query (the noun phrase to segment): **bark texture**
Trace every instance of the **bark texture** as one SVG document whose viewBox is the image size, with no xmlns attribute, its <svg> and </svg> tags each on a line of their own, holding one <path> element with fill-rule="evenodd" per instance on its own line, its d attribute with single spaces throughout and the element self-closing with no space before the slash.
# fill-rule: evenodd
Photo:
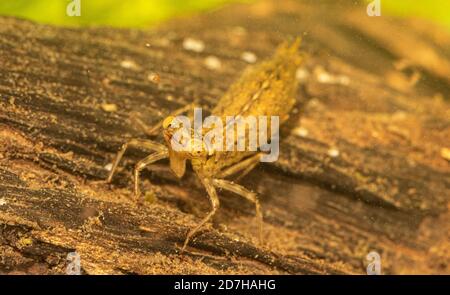
<svg viewBox="0 0 450 295">
<path fill-rule="evenodd" d="M 450 165 L 444 149 L 450 147 L 450 111 L 448 99 L 450 92 L 450 37 L 439 28 L 420 20 L 398 20 L 387 17 L 368 17 L 364 6 L 310 2 L 265 1 L 250 5 L 232 5 L 211 13 L 176 20 L 151 30 L 134 30 L 99 28 L 61 28 L 0 16 L 0 273 L 65 273 L 67 253 L 75 251 L 80 254 L 82 270 L 88 274 L 111 273 L 125 274 L 252 273 L 293 273 L 298 274 L 365 273 L 368 253 L 375 250 L 382 256 L 382 273 L 450 273 Z M 143 191 L 155 191 L 157 198 L 139 207 L 133 202 L 131 172 L 135 162 L 146 155 L 145 151 L 133 150 L 128 153 L 112 185 L 97 182 L 107 177 L 107 168 L 117 150 L 127 139 L 147 137 L 131 119 L 137 116 L 150 126 L 172 111 L 196 99 L 211 107 L 248 65 L 250 51 L 259 60 L 269 57 L 280 42 L 296 36 L 303 36 L 303 49 L 308 57 L 298 74 L 302 82 L 298 95 L 298 114 L 284 127 L 279 162 L 261 165 L 240 182 L 259 193 L 265 217 L 264 245 L 258 244 L 253 205 L 234 195 L 221 192 L 221 207 L 212 224 L 200 233 L 184 255 L 178 253 L 189 228 L 193 227 L 210 208 L 205 193 L 190 173 L 179 182 L 170 172 L 165 161 L 142 173 Z M 184 42 L 189 38 L 204 45 L 202 52 L 188 51 Z M 153 72 L 162 78 L 159 84 L 151 82 Z"/>
</svg>

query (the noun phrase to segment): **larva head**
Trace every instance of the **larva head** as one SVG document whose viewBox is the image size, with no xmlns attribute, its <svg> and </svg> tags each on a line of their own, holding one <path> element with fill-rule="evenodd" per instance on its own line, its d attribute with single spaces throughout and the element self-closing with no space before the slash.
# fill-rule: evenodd
<svg viewBox="0 0 450 295">
<path fill-rule="evenodd" d="M 173 150 L 189 152 L 193 157 L 197 157 L 201 155 L 207 154 L 210 150 L 206 144 L 202 139 L 202 130 L 195 130 L 191 128 L 191 123 L 188 117 L 180 116 L 175 117 L 169 116 L 164 120 L 162 125 L 164 130 L 164 136 L 167 143 L 170 143 Z"/>
<path fill-rule="evenodd" d="M 211 154 L 211 149 L 208 149 L 204 142 L 200 138 L 196 138 L 193 129 L 190 128 L 190 122 L 188 118 L 182 116 L 178 117 L 169 116 L 162 123 L 164 138 L 169 150 L 170 166 L 173 171 L 178 177 L 182 177 L 185 173 L 186 159 L 194 159 L 199 160 L 202 162 L 206 161 L 208 154 Z"/>
</svg>

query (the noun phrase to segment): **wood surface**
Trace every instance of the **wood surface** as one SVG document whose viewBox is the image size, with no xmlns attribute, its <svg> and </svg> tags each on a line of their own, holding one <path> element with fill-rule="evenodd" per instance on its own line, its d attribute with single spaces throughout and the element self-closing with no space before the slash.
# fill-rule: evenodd
<svg viewBox="0 0 450 295">
<path fill-rule="evenodd" d="M 0 273 L 65 274 L 67 254 L 74 251 L 80 254 L 82 271 L 87 274 L 364 274 L 368 263 L 366 256 L 371 250 L 380 253 L 383 274 L 450 273 L 450 165 L 444 149 L 450 147 L 450 36 L 441 28 L 423 21 L 388 17 L 368 17 L 364 6 L 314 1 L 264 1 L 253 4 L 233 4 L 209 13 L 184 17 L 147 30 L 100 28 L 66 28 L 49 26 L 8 17 L 0 17 Z M 221 206 L 213 222 L 201 231 L 184 254 L 179 253 L 187 231 L 200 221 L 209 209 L 206 193 L 190 171 L 181 181 L 174 178 L 164 160 L 142 173 L 142 191 L 154 191 L 157 197 L 138 207 L 132 199 L 132 170 L 136 162 L 149 152 L 135 149 L 128 152 L 112 184 L 104 184 L 108 165 L 121 145 L 130 138 L 148 138 L 132 119 L 138 117 L 151 126 L 170 112 L 195 100 L 210 108 L 249 64 L 242 56 L 244 52 L 252 52 L 259 61 L 269 57 L 280 42 L 302 35 L 306 60 L 301 70 L 297 112 L 283 130 L 280 159 L 274 163 L 263 163 L 240 182 L 260 195 L 264 216 L 264 244 L 259 244 L 253 206 L 237 196 L 220 191 Z M 182 44 L 189 38 L 205 44 L 200 53 L 187 50 Z M 149 78 L 155 72 L 162 78 L 158 84 Z M 211 56 L 218 58 L 220 65 L 211 62 Z"/>
</svg>

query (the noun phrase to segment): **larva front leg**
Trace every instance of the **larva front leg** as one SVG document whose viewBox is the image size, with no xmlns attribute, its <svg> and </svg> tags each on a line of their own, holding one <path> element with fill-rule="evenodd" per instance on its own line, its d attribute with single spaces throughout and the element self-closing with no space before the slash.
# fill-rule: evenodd
<svg viewBox="0 0 450 295">
<path fill-rule="evenodd" d="M 109 183 L 111 182 L 118 165 L 124 154 L 128 148 L 129 147 L 142 148 L 157 152 L 166 151 L 167 151 L 167 149 L 164 145 L 157 142 L 150 140 L 136 139 L 132 139 L 127 142 L 128 143 L 123 144 L 116 156 L 106 182 Z"/>
<path fill-rule="evenodd" d="M 139 181 L 140 181 L 139 177 L 140 171 L 146 167 L 147 166 L 159 160 L 164 159 L 169 157 L 169 153 L 167 149 L 165 149 L 150 155 L 145 158 L 137 163 L 135 168 L 134 171 L 134 189 L 136 200 L 137 201 L 139 200 L 141 193 L 140 195 Z"/>
</svg>

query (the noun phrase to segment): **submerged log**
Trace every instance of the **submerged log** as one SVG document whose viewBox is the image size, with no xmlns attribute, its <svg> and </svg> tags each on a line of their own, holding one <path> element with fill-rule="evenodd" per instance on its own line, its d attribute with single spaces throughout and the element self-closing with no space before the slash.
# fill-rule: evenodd
<svg viewBox="0 0 450 295">
<path fill-rule="evenodd" d="M 375 251 L 381 254 L 382 273 L 450 273 L 449 231 L 450 166 L 444 150 L 450 146 L 450 111 L 448 99 L 450 92 L 450 37 L 434 26 L 421 21 L 366 16 L 365 7 L 340 5 L 326 4 L 265 1 L 250 5 L 232 5 L 214 12 L 173 21 L 151 30 L 96 28 L 60 28 L 7 17 L 0 19 L 0 273 L 65 273 L 68 253 L 76 251 L 80 256 L 83 273 L 158 274 L 219 273 L 293 273 L 297 274 L 366 273 L 367 253 Z M 265 216 L 264 245 L 257 241 L 253 205 L 233 195 L 221 192 L 221 207 L 211 224 L 198 235 L 184 254 L 179 253 L 186 234 L 210 208 L 205 193 L 191 173 L 179 181 L 170 173 L 166 162 L 158 163 L 142 174 L 143 191 L 155 190 L 157 198 L 137 207 L 133 200 L 131 172 L 134 163 L 145 155 L 145 151 L 130 150 L 111 186 L 102 183 L 114 154 L 127 139 L 147 137 L 131 118 L 137 116 L 150 125 L 160 120 L 172 110 L 196 100 L 210 108 L 250 63 L 269 57 L 280 42 L 296 36 L 302 36 L 306 60 L 299 72 L 298 112 L 283 130 L 280 160 L 261 165 L 241 181 L 259 194 Z M 185 41 L 201 43 L 198 52 L 190 50 Z"/>
</svg>

